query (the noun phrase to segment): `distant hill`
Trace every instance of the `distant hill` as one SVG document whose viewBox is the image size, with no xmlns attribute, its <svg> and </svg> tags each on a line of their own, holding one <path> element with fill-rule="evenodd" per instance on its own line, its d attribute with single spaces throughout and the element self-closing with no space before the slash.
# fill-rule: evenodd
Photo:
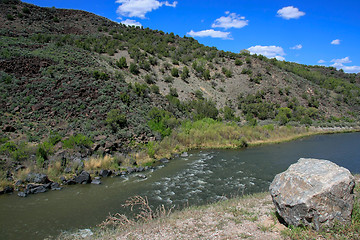
<svg viewBox="0 0 360 240">
<path fill-rule="evenodd" d="M 251 55 L 245 49 L 240 53 L 226 52 L 200 44 L 194 39 L 147 28 L 129 27 L 84 11 L 40 7 L 14 0 L 0 0 L 0 77 L 0 108 L 3 143 L 10 139 L 17 141 L 41 142 L 55 132 L 63 136 L 70 136 L 80 133 L 90 138 L 95 142 L 115 142 L 120 149 L 126 149 L 134 144 L 160 139 L 163 133 L 149 122 L 155 118 L 174 119 L 167 122 L 168 127 L 175 127 L 183 119 L 199 119 L 206 117 L 243 123 L 255 120 L 284 124 L 288 123 L 309 125 L 317 123 L 340 121 L 351 122 L 359 120 L 360 86 L 360 74 L 347 74 L 332 67 L 310 66 L 270 59 L 260 55 Z"/>
</svg>

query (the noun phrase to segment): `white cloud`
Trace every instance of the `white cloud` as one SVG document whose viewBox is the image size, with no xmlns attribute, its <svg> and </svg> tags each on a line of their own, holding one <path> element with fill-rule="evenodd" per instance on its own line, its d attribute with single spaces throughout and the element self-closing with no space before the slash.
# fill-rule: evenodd
<svg viewBox="0 0 360 240">
<path fill-rule="evenodd" d="M 196 32 L 192 30 L 186 34 L 192 37 L 210 37 L 214 38 L 231 39 L 232 41 L 231 33 L 229 32 L 216 31 L 212 29 L 208 29 L 210 30 L 204 30 Z"/>
<path fill-rule="evenodd" d="M 289 7 L 284 7 L 281 9 L 280 9 L 277 11 L 278 17 L 281 17 L 288 20 L 291 19 L 296 19 L 300 18 L 300 17 L 305 15 L 305 12 L 299 11 L 299 9 L 292 6 L 287 6 Z"/>
<path fill-rule="evenodd" d="M 121 23 L 126 25 L 129 26 L 140 26 L 141 28 L 142 24 L 141 23 L 131 19 L 127 19 L 123 21 L 121 21 Z"/>
<path fill-rule="evenodd" d="M 300 44 L 296 45 L 292 47 L 290 47 L 290 49 L 297 50 L 303 49 L 301 48 L 304 47 Z"/>
<path fill-rule="evenodd" d="M 327 62 L 326 61 L 321 59 L 317 62 L 320 64 Z"/>
<path fill-rule="evenodd" d="M 257 45 L 249 48 L 247 49 L 253 54 L 260 54 L 265 56 L 269 58 L 275 58 L 281 61 L 285 60 L 286 59 L 282 56 L 286 55 L 282 47 L 276 46 L 265 46 Z"/>
<path fill-rule="evenodd" d="M 349 57 L 344 57 L 346 58 L 338 59 L 332 59 L 331 62 L 334 62 L 336 65 L 336 63 L 340 64 L 347 63 L 351 63 L 352 62 Z"/>
<path fill-rule="evenodd" d="M 115 2 L 120 4 L 120 5 L 117 10 L 117 14 L 128 17 L 138 17 L 144 19 L 146 14 L 147 13 L 157 9 L 163 6 L 164 5 L 170 7 L 176 7 L 176 6 L 178 2 L 174 1 L 173 3 L 169 3 L 168 1 L 162 2 L 155 0 L 116 0 Z"/>
<path fill-rule="evenodd" d="M 231 13 L 228 11 L 224 13 L 228 16 L 223 16 L 215 20 L 215 21 L 212 25 L 213 28 L 222 28 L 226 29 L 231 28 L 241 28 L 247 26 L 249 21 L 244 19 L 246 18 L 235 13 Z"/>
<path fill-rule="evenodd" d="M 332 41 L 331 44 L 334 45 L 339 45 L 341 40 L 340 39 L 336 39 Z"/>
<path fill-rule="evenodd" d="M 346 58 L 337 59 L 333 59 L 330 61 L 335 63 L 330 66 L 332 66 L 338 69 L 343 69 L 345 72 L 350 73 L 356 73 L 360 72 L 360 66 L 345 66 L 344 64 L 352 62 L 349 57 L 344 57 Z"/>
<path fill-rule="evenodd" d="M 359 73 L 360 71 L 360 66 L 343 66 L 342 68 L 345 72 L 350 73 Z"/>
</svg>

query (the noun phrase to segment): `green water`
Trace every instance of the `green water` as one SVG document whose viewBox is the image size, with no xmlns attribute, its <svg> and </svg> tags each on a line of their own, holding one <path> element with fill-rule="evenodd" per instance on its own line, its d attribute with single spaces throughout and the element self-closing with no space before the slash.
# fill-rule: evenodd
<svg viewBox="0 0 360 240">
<path fill-rule="evenodd" d="M 257 147 L 241 150 L 217 150 L 195 151 L 189 152 L 189 157 L 179 157 L 153 171 L 145 172 L 147 179 L 141 179 L 133 175 L 125 178 L 117 177 L 102 180 L 103 185 L 79 185 L 67 187 L 60 191 L 52 191 L 42 194 L 32 195 L 26 198 L 17 197 L 16 194 L 0 196 L 0 239 L 42 239 L 51 235 L 56 235 L 63 231 L 70 231 L 76 229 L 83 229 L 92 227 L 104 220 L 109 213 L 124 213 L 125 209 L 120 206 L 130 197 L 136 195 L 148 196 L 149 201 L 154 207 L 162 204 L 180 208 L 187 205 L 202 204 L 217 201 L 223 198 L 267 190 L 270 183 L 276 174 L 285 170 L 291 164 L 295 162 L 301 157 L 311 157 L 331 160 L 336 163 L 347 168 L 354 173 L 360 173 L 360 133 L 343 134 L 316 136 L 287 143 Z"/>
</svg>

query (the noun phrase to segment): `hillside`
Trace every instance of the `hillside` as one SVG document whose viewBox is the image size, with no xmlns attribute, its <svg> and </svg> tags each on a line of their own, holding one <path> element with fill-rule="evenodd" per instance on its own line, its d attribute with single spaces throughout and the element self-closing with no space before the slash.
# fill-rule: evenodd
<svg viewBox="0 0 360 240">
<path fill-rule="evenodd" d="M 245 49 L 239 53 L 226 52 L 200 44 L 194 39 L 147 28 L 129 27 L 83 11 L 39 7 L 14 0 L 0 0 L 0 21 L 2 26 L 0 32 L 0 107 L 1 121 L 0 142 L 0 164 L 6 177 L 5 171 L 14 169 L 18 166 L 35 164 L 43 169 L 52 161 L 64 159 L 65 154 L 75 155 L 81 158 L 108 153 L 125 155 L 147 146 L 149 142 L 162 139 L 187 120 L 191 121 L 212 118 L 219 121 L 234 122 L 238 125 L 275 124 L 301 126 L 317 125 L 328 126 L 348 126 L 359 120 L 360 86 L 360 74 L 348 74 L 331 67 L 309 66 L 251 55 Z M 61 168 L 66 167 L 67 161 L 61 163 Z M 121 166 L 121 158 L 117 164 Z"/>
</svg>

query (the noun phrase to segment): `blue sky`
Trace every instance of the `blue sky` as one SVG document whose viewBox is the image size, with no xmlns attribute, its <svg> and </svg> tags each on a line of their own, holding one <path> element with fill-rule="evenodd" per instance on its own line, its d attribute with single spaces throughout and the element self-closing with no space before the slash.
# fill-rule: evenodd
<svg viewBox="0 0 360 240">
<path fill-rule="evenodd" d="M 360 72 L 360 0 L 261 0 L 230 0 L 226 1 L 212 0 L 170 0 L 166 1 L 158 0 L 105 0 L 99 1 L 71 0 L 24 0 L 26 2 L 41 6 L 85 10 L 108 18 L 114 21 L 139 25 L 168 32 L 173 32 L 181 36 L 192 36 L 200 42 L 208 46 L 214 46 L 219 49 L 238 53 L 241 49 L 247 49 L 254 53 L 262 54 L 270 58 L 275 57 L 280 60 L 292 61 L 304 64 L 332 66 L 343 69 L 347 72 Z"/>
</svg>

